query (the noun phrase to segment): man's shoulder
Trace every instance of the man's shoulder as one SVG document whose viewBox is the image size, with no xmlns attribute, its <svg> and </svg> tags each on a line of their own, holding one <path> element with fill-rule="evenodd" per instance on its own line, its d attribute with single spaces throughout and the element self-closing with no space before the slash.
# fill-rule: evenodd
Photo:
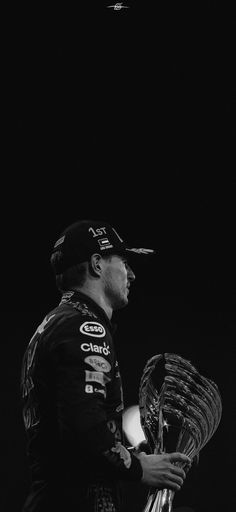
<svg viewBox="0 0 236 512">
<path fill-rule="evenodd" d="M 65 338 L 82 337 L 88 339 L 92 342 L 92 339 L 104 341 L 104 339 L 110 339 L 110 331 L 102 316 L 96 314 L 89 306 L 86 302 L 72 300 L 69 296 L 64 299 L 62 299 L 58 306 L 49 312 L 38 329 L 42 332 L 47 339 L 56 338 L 58 341 Z"/>
<path fill-rule="evenodd" d="M 40 344 L 44 353 L 53 353 L 58 350 L 65 358 L 73 357 L 75 361 L 76 358 L 83 359 L 95 368 L 105 368 L 107 372 L 111 366 L 114 352 L 113 341 L 108 327 L 103 319 L 91 314 L 89 310 L 80 304 L 73 304 L 73 306 L 67 303 L 60 303 L 55 309 L 50 311 L 39 328 L 40 338 Z"/>
</svg>

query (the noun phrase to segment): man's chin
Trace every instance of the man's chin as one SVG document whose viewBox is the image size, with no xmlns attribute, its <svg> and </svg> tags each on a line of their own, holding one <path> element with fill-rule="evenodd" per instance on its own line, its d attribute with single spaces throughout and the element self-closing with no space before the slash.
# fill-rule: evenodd
<svg viewBox="0 0 236 512">
<path fill-rule="evenodd" d="M 121 309 L 127 306 L 129 301 L 128 298 L 129 297 L 123 297 L 118 301 L 117 301 L 113 308 L 114 311 L 117 310 Z"/>
</svg>

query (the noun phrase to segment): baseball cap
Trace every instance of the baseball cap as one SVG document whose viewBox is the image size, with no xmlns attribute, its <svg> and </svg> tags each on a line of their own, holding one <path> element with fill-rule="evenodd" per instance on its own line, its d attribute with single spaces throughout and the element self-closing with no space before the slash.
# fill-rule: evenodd
<svg viewBox="0 0 236 512">
<path fill-rule="evenodd" d="M 87 220 L 82 220 L 74 223 L 67 227 L 60 235 L 58 239 L 55 243 L 52 251 L 52 255 L 57 253 L 55 258 L 51 258 L 51 264 L 56 274 L 62 273 L 69 268 L 77 264 L 87 261 L 93 253 L 98 253 L 103 256 L 111 254 L 121 255 L 127 258 L 129 254 L 141 255 L 146 253 L 146 255 L 155 253 L 154 249 L 135 248 L 128 246 L 113 227 L 108 223 L 103 221 Z"/>
</svg>

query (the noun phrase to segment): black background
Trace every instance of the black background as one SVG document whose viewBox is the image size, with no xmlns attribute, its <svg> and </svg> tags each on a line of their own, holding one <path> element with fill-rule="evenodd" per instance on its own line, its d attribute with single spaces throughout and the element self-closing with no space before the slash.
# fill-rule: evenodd
<svg viewBox="0 0 236 512">
<path fill-rule="evenodd" d="M 136 279 L 132 289 L 128 308 L 113 315 L 118 324 L 116 342 L 123 378 L 126 406 L 137 403 L 139 382 L 146 360 L 154 354 L 173 351 L 191 360 L 205 376 L 212 378 L 219 386 L 223 403 L 223 415 L 218 430 L 203 450 L 198 467 L 191 470 L 182 490 L 175 496 L 175 505 L 189 505 L 197 512 L 229 510 L 233 507 L 233 456 L 235 452 L 235 339 L 236 329 L 235 306 L 235 68 L 234 58 L 235 14 L 231 7 L 208 1 L 203 4 L 142 2 L 126 1 L 128 8 L 118 11 L 106 7 L 113 2 L 87 2 L 78 7 L 62 4 L 52 7 L 45 5 L 21 5 L 10 13 L 7 48 L 9 72 L 9 122 L 10 145 L 5 186 L 2 190 L 7 200 L 1 227 L 6 231 L 5 253 L 7 257 L 2 272 L 5 283 L 3 313 L 6 336 L 3 340 L 2 372 L 5 383 L 2 394 L 3 426 L 2 443 L 3 453 L 4 511 L 19 512 L 28 489 L 28 473 L 25 455 L 25 442 L 19 399 L 19 379 L 22 354 L 37 325 L 59 299 L 49 265 L 50 249 L 61 231 L 67 224 L 83 218 L 108 220 L 132 245 L 159 248 L 159 255 L 135 267 Z M 127 491 L 127 510 L 141 511 L 145 498 L 143 489 L 131 485 Z"/>
</svg>

